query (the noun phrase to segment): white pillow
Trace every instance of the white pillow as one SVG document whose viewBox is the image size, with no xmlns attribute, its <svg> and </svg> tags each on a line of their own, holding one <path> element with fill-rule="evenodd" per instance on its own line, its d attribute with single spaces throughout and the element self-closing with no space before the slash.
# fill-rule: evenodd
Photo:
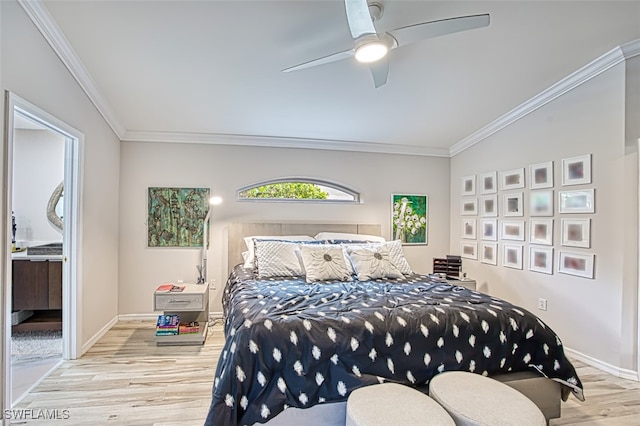
<svg viewBox="0 0 640 426">
<path fill-rule="evenodd" d="M 343 281 L 351 281 L 351 274 L 347 267 L 347 261 L 345 258 L 343 248 L 335 245 L 309 245 L 301 244 L 299 248 L 306 276 L 306 281 L 310 283 L 318 281 L 336 280 Z"/>
<path fill-rule="evenodd" d="M 276 240 L 299 241 L 315 241 L 315 238 L 305 235 L 292 235 L 290 236 L 250 236 L 244 237 L 244 241 L 248 252 L 246 256 L 243 255 L 244 263 L 243 268 L 254 268 L 255 257 L 254 250 L 254 240 Z"/>
<path fill-rule="evenodd" d="M 255 264 L 258 278 L 283 277 L 299 276 L 303 275 L 302 267 L 296 253 L 297 249 L 297 243 L 285 241 L 259 240 L 255 240 Z"/>
<path fill-rule="evenodd" d="M 361 234 L 346 233 L 330 232 L 321 232 L 313 237 L 317 240 L 342 240 L 361 241 L 384 242 L 386 241 L 384 237 L 371 235 Z"/>
<path fill-rule="evenodd" d="M 353 247 L 349 249 L 349 255 L 357 275 L 358 281 L 366 281 L 379 278 L 403 278 L 402 274 L 394 265 L 390 260 L 388 248 L 381 246 L 371 246 Z"/>
</svg>

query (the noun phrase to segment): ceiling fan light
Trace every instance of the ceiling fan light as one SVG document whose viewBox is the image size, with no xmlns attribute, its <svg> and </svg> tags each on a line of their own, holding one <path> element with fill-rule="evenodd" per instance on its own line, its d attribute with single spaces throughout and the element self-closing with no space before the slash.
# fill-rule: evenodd
<svg viewBox="0 0 640 426">
<path fill-rule="evenodd" d="M 388 52 L 388 47 L 383 43 L 379 41 L 368 42 L 357 47 L 355 54 L 356 60 L 362 63 L 370 63 L 375 62 L 383 58 Z"/>
</svg>

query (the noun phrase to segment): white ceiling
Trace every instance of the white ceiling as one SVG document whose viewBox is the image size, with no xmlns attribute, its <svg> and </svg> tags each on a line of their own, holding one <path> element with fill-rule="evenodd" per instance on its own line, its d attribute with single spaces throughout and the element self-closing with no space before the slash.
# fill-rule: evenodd
<svg viewBox="0 0 640 426">
<path fill-rule="evenodd" d="M 640 1 L 584 1 L 384 1 L 385 11 L 377 29 L 390 29 L 420 22 L 470 14 L 491 13 L 490 27 L 453 34 L 416 43 L 391 52 L 388 84 L 375 90 L 369 70 L 350 59 L 292 73 L 281 73 L 281 69 L 315 58 L 353 47 L 342 0 L 254 1 L 98 1 L 53 1 L 43 2 L 64 36 L 59 43 L 67 43 L 89 75 L 83 79 L 103 113 L 121 139 L 136 140 L 142 135 L 160 141 L 166 133 L 186 141 L 275 141 L 292 138 L 315 147 L 347 145 L 365 150 L 449 155 L 449 148 L 613 48 L 640 37 Z M 237 138 L 240 134 L 259 138 Z"/>
</svg>

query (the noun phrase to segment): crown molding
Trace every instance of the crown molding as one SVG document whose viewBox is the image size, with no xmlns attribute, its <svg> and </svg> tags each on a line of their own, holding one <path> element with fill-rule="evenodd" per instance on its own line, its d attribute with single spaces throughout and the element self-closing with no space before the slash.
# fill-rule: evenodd
<svg viewBox="0 0 640 426">
<path fill-rule="evenodd" d="M 73 49 L 55 21 L 47 9 L 42 0 L 17 0 L 37 28 L 91 101 L 120 140 L 125 131 L 124 127 L 120 123 L 108 102 L 83 64 Z"/>
<path fill-rule="evenodd" d="M 449 157 L 449 150 L 445 148 L 421 147 L 423 146 L 377 143 L 337 140 L 285 137 L 253 135 L 180 132 L 128 131 L 127 131 L 121 139 L 124 142 L 190 143 L 203 144 L 287 148 L 345 151 L 391 154 L 444 157 Z"/>
<path fill-rule="evenodd" d="M 571 74 L 537 95 L 462 140 L 451 147 L 449 152 L 452 157 L 471 147 L 548 103 L 570 91 L 615 66 L 627 60 L 640 54 L 640 39 L 617 47 L 608 52 Z"/>
</svg>

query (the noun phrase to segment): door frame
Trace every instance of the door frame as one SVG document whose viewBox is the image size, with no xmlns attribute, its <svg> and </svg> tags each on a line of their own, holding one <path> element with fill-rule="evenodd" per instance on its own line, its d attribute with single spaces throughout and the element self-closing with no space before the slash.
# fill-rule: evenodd
<svg viewBox="0 0 640 426">
<path fill-rule="evenodd" d="M 76 359 L 81 355 L 82 317 L 81 303 L 82 297 L 81 249 L 82 245 L 82 213 L 81 202 L 83 167 L 83 155 L 84 135 L 66 123 L 9 91 L 5 91 L 5 144 L 4 185 L 2 189 L 6 217 L 10 217 L 12 206 L 13 174 L 14 120 L 15 114 L 20 114 L 65 137 L 64 178 L 64 191 L 63 206 L 64 216 L 63 239 L 63 277 L 62 306 L 63 360 Z M 5 408 L 13 406 L 11 391 L 11 291 L 12 273 L 11 250 L 7 250 L 2 276 L 5 284 L 2 289 L 3 293 L 5 320 L 4 338 L 2 343 L 4 352 L 2 370 L 4 379 L 3 384 L 3 404 Z M 3 232 L 2 245 L 10 248 L 10 232 Z M 7 222 L 6 227 L 11 227 Z"/>
</svg>

